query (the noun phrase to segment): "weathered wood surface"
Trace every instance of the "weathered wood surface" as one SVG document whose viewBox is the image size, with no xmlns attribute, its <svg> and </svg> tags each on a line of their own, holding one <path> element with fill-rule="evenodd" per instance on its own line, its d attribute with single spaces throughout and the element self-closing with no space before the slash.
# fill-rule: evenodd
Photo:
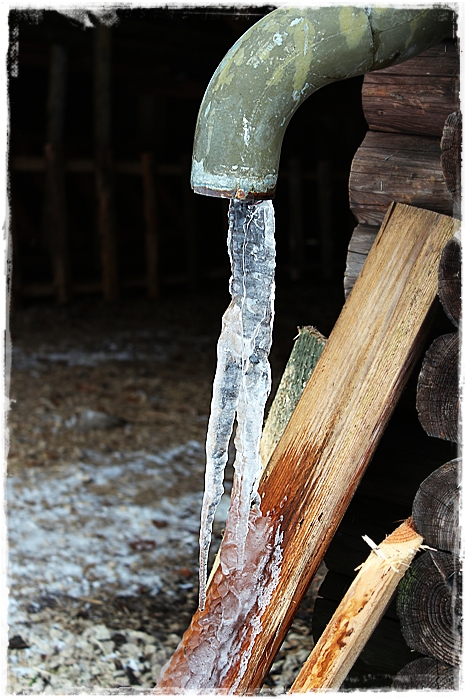
<svg viewBox="0 0 467 700">
<path fill-rule="evenodd" d="M 421 483 L 438 467 L 452 458 L 452 445 L 446 441 L 429 438 L 421 426 L 414 408 L 416 397 L 417 373 L 413 372 L 351 503 L 324 557 L 328 571 L 319 591 L 313 614 L 312 629 L 315 641 L 321 635 L 355 576 L 354 569 L 365 557 L 365 544 L 361 538 L 361 533 L 366 533 L 376 542 L 382 540 L 395 524 L 401 521 L 412 511 L 413 501 Z M 347 691 L 367 687 L 370 673 L 372 688 L 386 688 L 401 668 L 413 660 L 414 654 L 407 645 L 402 635 L 395 602 L 392 601 L 342 686 Z M 437 312 L 430 328 L 430 341 L 448 324 L 440 306 L 436 303 Z"/>
<path fill-rule="evenodd" d="M 459 374 L 459 332 L 442 335 L 434 341 L 426 353 L 419 375 L 416 406 L 420 422 L 429 436 L 457 442 L 459 437 L 459 411 L 460 397 Z"/>
<path fill-rule="evenodd" d="M 362 85 L 362 104 L 365 117 L 371 130 L 417 135 L 441 137 L 445 121 L 448 115 L 459 108 L 459 57 L 454 40 L 446 40 L 420 55 L 400 64 L 366 74 Z"/>
<path fill-rule="evenodd" d="M 364 224 L 358 224 L 354 230 L 348 248 L 348 252 L 346 260 L 346 266 L 344 278 L 344 290 L 346 298 L 348 297 L 362 268 L 379 230 L 379 226 L 372 226 Z"/>
<path fill-rule="evenodd" d="M 461 236 L 456 234 L 446 245 L 444 249 L 441 257 L 438 275 L 438 294 L 445 313 L 455 326 L 459 328 L 461 314 L 462 302 L 462 282 L 461 278 L 462 268 L 462 256 Z"/>
<path fill-rule="evenodd" d="M 396 676 L 392 685 L 393 689 L 398 691 L 411 690 L 459 690 L 459 669 L 438 660 L 427 657 L 420 657 L 405 666 Z"/>
<path fill-rule="evenodd" d="M 450 553 L 438 551 L 427 551 L 414 561 L 399 585 L 398 591 L 397 606 L 403 635 L 409 647 L 425 655 L 454 666 L 459 665 L 461 660 L 462 610 L 462 601 L 460 593 L 462 586 L 460 561 Z"/>
<path fill-rule="evenodd" d="M 460 485 L 461 481 L 460 466 L 460 459 L 454 459 L 440 467 L 422 482 L 413 502 L 412 516 L 416 530 L 422 535 L 426 544 L 436 549 L 443 550 L 453 553 L 458 553 L 460 544 L 459 518 L 460 502 Z"/>
<path fill-rule="evenodd" d="M 262 518 L 252 511 L 246 569 L 226 575 L 220 566 L 211 579 L 204 612 L 198 610 L 159 683 L 154 693 L 174 692 L 192 688 L 216 688 L 237 693 L 252 692 L 260 687 L 310 581 L 315 573 L 382 434 L 421 348 L 427 321 L 437 290 L 437 271 L 442 248 L 458 228 L 459 222 L 435 213 L 395 204 L 390 210 L 355 287 L 345 306 L 283 435 L 273 454 L 260 483 Z M 242 614 L 231 615 L 231 607 L 240 605 Z"/>
<path fill-rule="evenodd" d="M 448 116 L 444 125 L 441 143 L 441 165 L 446 181 L 448 189 L 452 196 L 455 204 L 456 210 L 460 216 L 461 194 L 461 166 L 462 144 L 462 116 L 460 111 L 455 111 Z"/>
<path fill-rule="evenodd" d="M 316 644 L 290 689 L 290 693 L 302 693 L 320 689 L 338 690 L 368 640 L 382 617 L 400 581 L 422 543 L 423 539 L 414 529 L 412 521 L 410 517 L 382 542 L 378 545 L 371 543 L 372 551 L 346 593 L 328 625 Z"/>
<path fill-rule="evenodd" d="M 317 362 L 325 346 L 326 340 L 318 330 L 310 326 L 300 328 L 291 353 L 277 390 L 263 430 L 260 447 L 261 463 L 267 465 L 271 456 L 283 433 Z"/>
<path fill-rule="evenodd" d="M 369 131 L 356 153 L 351 166 L 349 185 L 350 207 L 359 223 L 379 226 L 391 201 L 399 202 L 449 215 L 453 213 L 453 201 L 448 189 L 440 163 L 441 150 L 439 139 L 417 136 L 373 132 Z"/>
</svg>

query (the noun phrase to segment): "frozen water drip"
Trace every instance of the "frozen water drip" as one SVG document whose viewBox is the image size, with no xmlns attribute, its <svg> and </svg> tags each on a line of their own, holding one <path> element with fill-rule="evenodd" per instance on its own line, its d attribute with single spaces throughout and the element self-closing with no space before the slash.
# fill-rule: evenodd
<svg viewBox="0 0 467 700">
<path fill-rule="evenodd" d="M 223 492 L 224 472 L 228 457 L 228 447 L 236 418 L 234 480 L 226 527 L 234 531 L 235 547 L 223 556 L 221 548 L 221 565 L 224 572 L 242 569 L 250 510 L 252 506 L 259 511 L 260 500 L 257 490 L 257 483 L 261 470 L 259 451 L 265 404 L 270 391 L 271 379 L 268 357 L 271 346 L 274 309 L 274 278 L 275 264 L 274 211 L 272 201 L 248 202 L 231 199 L 229 211 L 228 248 L 231 266 L 230 292 L 232 299 L 222 319 L 222 328 L 217 347 L 217 360 L 206 445 L 205 489 L 201 516 L 200 539 L 200 578 L 199 607 L 204 608 L 206 597 L 207 566 L 214 516 Z"/>
</svg>

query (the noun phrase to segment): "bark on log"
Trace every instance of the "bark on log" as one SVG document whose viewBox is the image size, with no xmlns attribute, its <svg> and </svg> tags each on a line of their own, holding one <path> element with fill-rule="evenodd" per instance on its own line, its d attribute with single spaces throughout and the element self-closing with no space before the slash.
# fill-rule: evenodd
<svg viewBox="0 0 467 700">
<path fill-rule="evenodd" d="M 421 348 L 429 314 L 437 289 L 437 270 L 442 249 L 460 225 L 446 216 L 395 204 L 390 210 L 352 294 L 345 306 L 283 435 L 266 469 L 259 487 L 263 517 L 252 511 L 244 570 L 228 570 L 228 556 L 232 533 L 226 532 L 222 546 L 221 565 L 211 579 L 204 612 L 198 610 L 154 692 L 159 693 L 214 688 L 239 694 L 254 691 L 260 687 L 312 577 L 315 573 L 379 440 Z"/>
<path fill-rule="evenodd" d="M 461 590 L 462 586 L 460 561 L 448 552 L 426 551 L 412 565 L 399 585 L 397 605 L 403 635 L 409 648 L 454 666 L 459 665 L 461 660 L 462 608 Z"/>
<path fill-rule="evenodd" d="M 302 693 L 320 689 L 338 690 L 371 635 L 382 617 L 400 581 L 424 539 L 413 529 L 413 523 L 410 517 L 378 546 L 372 544 L 372 552 L 361 568 L 341 602 L 331 620 L 306 661 L 291 688 L 289 693 Z"/>
<path fill-rule="evenodd" d="M 434 548 L 454 553 L 458 553 L 460 543 L 459 520 L 460 496 L 459 492 L 460 484 L 460 459 L 455 459 L 440 467 L 422 482 L 414 500 L 412 514 L 416 530 L 423 536 L 426 544 Z"/>
<path fill-rule="evenodd" d="M 392 689 L 397 691 L 430 689 L 429 690 L 459 690 L 459 669 L 450 665 L 429 657 L 422 657 L 410 663 L 400 670 L 393 682 Z"/>
<path fill-rule="evenodd" d="M 455 326 L 459 327 L 461 312 L 462 300 L 461 296 L 462 290 L 461 271 L 462 273 L 461 246 L 461 237 L 457 235 L 446 244 L 441 257 L 438 275 L 438 293 L 441 303 L 446 314 Z"/>
<path fill-rule="evenodd" d="M 459 336 L 458 332 L 441 336 L 434 341 L 426 353 L 419 376 L 416 405 L 421 425 L 430 437 L 435 437 L 454 442 L 458 442 L 459 424 L 459 403 L 460 399 L 459 374 Z"/>
<path fill-rule="evenodd" d="M 441 137 L 445 120 L 450 113 L 458 109 L 459 103 L 459 57 L 454 40 L 447 40 L 433 47 L 424 53 L 401 64 L 366 74 L 362 85 L 362 104 L 365 117 L 371 130 L 417 135 Z"/>
<path fill-rule="evenodd" d="M 352 162 L 349 184 L 350 207 L 359 223 L 380 226 L 390 202 L 395 201 L 449 215 L 453 213 L 453 201 L 448 189 L 440 164 L 441 149 L 439 139 L 426 137 L 381 133 L 368 131 Z"/>
<path fill-rule="evenodd" d="M 442 135 L 441 144 L 441 165 L 446 181 L 448 189 L 452 196 L 455 203 L 456 209 L 460 215 L 461 195 L 461 162 L 462 140 L 462 117 L 460 111 L 455 111 L 448 116 L 445 123 Z"/>
</svg>

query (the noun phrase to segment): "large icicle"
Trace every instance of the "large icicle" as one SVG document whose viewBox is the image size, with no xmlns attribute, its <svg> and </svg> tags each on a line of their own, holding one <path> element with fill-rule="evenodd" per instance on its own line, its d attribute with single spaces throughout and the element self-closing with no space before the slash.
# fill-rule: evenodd
<svg viewBox="0 0 467 700">
<path fill-rule="evenodd" d="M 249 513 L 253 502 L 258 506 L 257 480 L 261 469 L 259 450 L 265 403 L 270 390 L 270 369 L 268 359 L 272 338 L 275 257 L 274 210 L 270 199 L 252 204 L 231 199 L 229 214 L 228 247 L 232 271 L 230 283 L 231 302 L 223 317 L 222 328 L 217 350 L 217 361 L 206 446 L 206 462 L 205 489 L 201 517 L 200 540 L 200 584 L 199 599 L 200 609 L 204 608 L 206 592 L 207 564 L 214 516 L 223 492 L 223 479 L 234 422 L 237 417 L 237 427 L 235 439 L 236 456 L 234 465 L 235 477 L 228 518 L 235 527 L 237 548 L 235 560 L 221 561 L 223 568 L 242 568 Z"/>
</svg>

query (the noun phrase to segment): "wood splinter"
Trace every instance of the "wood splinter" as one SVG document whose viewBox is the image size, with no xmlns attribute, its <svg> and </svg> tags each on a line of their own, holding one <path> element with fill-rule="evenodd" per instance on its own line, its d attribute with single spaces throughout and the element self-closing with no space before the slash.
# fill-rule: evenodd
<svg viewBox="0 0 467 700">
<path fill-rule="evenodd" d="M 366 561 L 361 566 L 357 575 L 301 670 L 291 688 L 289 693 L 302 693 L 318 689 L 338 690 L 384 613 L 397 586 L 423 542 L 423 538 L 414 530 L 412 518 L 408 518 L 378 546 L 367 536 L 362 537 L 370 546 L 372 551 Z"/>
</svg>

